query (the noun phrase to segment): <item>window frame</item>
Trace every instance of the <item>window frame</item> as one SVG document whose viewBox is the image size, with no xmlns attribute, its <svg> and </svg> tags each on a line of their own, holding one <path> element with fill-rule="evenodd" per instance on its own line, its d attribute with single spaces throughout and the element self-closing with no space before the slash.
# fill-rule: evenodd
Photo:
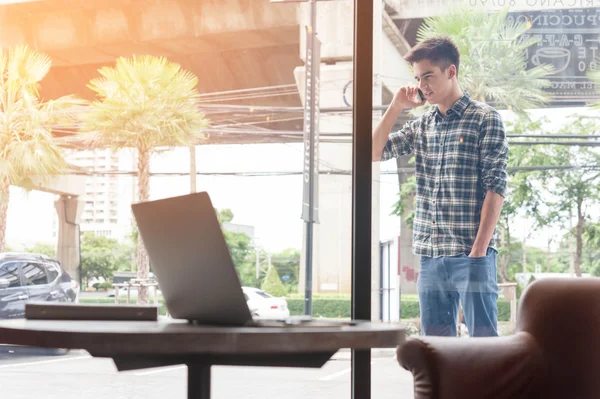
<svg viewBox="0 0 600 399">
<path fill-rule="evenodd" d="M 37 261 L 35 260 L 33 261 L 22 262 L 21 269 L 21 273 L 24 284 L 24 287 L 28 288 L 33 287 L 37 287 L 46 285 L 50 285 L 48 273 L 46 267 L 45 262 L 41 261 Z M 36 265 L 38 266 L 43 270 L 46 280 L 47 281 L 43 284 L 28 284 L 28 279 L 25 275 L 23 268 L 24 265 L 28 265 L 30 264 Z"/>
</svg>

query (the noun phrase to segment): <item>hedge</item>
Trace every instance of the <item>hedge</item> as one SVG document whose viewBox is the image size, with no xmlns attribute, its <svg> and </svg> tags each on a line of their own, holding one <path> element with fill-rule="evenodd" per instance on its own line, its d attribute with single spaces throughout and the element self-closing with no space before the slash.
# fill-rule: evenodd
<svg viewBox="0 0 600 399">
<path fill-rule="evenodd" d="M 336 318 L 351 318 L 351 299 L 347 298 L 317 298 L 313 299 L 313 316 L 317 317 Z M 419 318 L 420 313 L 418 300 L 412 298 L 406 299 L 403 298 L 401 302 L 401 313 L 402 319 L 412 319 Z M 288 306 L 292 315 L 300 315 L 304 314 L 304 298 L 287 298 Z M 509 321 L 510 315 L 510 302 L 505 300 L 498 300 L 498 321 L 504 322 Z M 99 303 L 114 304 L 114 298 L 80 298 L 79 303 Z M 164 300 L 160 298 L 159 303 L 161 306 L 159 311 L 161 315 L 166 315 L 166 308 L 164 304 Z M 125 303 L 127 298 L 120 298 L 120 303 Z"/>
<path fill-rule="evenodd" d="M 313 309 L 313 316 L 317 317 L 338 318 L 349 318 L 351 314 L 351 304 L 350 299 L 322 298 L 315 298 L 312 305 Z M 407 300 L 403 299 L 401 302 L 401 313 L 402 319 L 410 319 L 419 318 L 420 314 L 419 307 L 419 302 L 416 300 Z M 299 315 L 304 314 L 304 299 L 294 298 L 287 298 L 288 306 L 292 315 Z M 510 320 L 510 302 L 505 300 L 498 300 L 498 321 L 504 322 Z"/>
<path fill-rule="evenodd" d="M 342 318 L 351 318 L 351 303 L 349 299 L 323 299 L 315 298 L 312 302 L 313 317 Z M 288 298 L 287 301 L 290 312 L 293 315 L 300 315 L 304 314 L 305 299 L 295 298 Z"/>
</svg>

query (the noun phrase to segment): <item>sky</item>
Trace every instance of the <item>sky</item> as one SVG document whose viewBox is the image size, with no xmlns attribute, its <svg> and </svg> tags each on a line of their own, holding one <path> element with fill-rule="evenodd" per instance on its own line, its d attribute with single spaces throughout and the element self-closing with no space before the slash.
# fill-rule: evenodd
<svg viewBox="0 0 600 399">
<path fill-rule="evenodd" d="M 302 180 L 300 175 L 272 177 L 199 176 L 197 180 L 197 191 L 207 191 L 210 195 L 214 206 L 220 209 L 229 208 L 234 212 L 234 223 L 254 226 L 258 244 L 270 252 L 278 252 L 287 248 L 302 248 L 303 221 L 301 220 Z M 302 171 L 302 144 L 261 144 L 257 145 L 210 145 L 197 147 L 197 171 L 202 172 L 263 172 Z M 38 242 L 56 243 L 52 234 L 55 217 L 54 203 L 55 195 L 34 191 L 28 193 L 12 186 L 7 229 L 7 242 L 12 245 L 28 246 Z M 397 175 L 380 175 L 380 239 L 384 240 L 399 235 L 399 218 L 389 215 L 398 195 Z M 187 172 L 189 165 L 189 153 L 185 147 L 160 154 L 152 159 L 151 171 L 156 172 Z M 189 176 L 170 177 L 152 177 L 151 182 L 151 198 L 156 199 L 189 193 Z M 530 241 L 531 245 L 546 248 L 548 235 L 556 232 L 552 230 L 545 230 L 537 233 Z M 523 219 L 518 221 L 515 231 L 520 238 L 529 231 L 530 221 Z M 570 109 L 553 109 L 551 116 L 563 121 L 574 110 Z M 394 170 L 396 166 L 394 159 L 381 164 L 381 170 Z M 120 199 L 121 206 L 129 207 L 130 197 Z"/>
<path fill-rule="evenodd" d="M 289 248 L 301 249 L 304 224 L 301 219 L 302 187 L 302 175 L 249 177 L 227 176 L 197 176 L 197 191 L 206 191 L 210 194 L 213 205 L 219 209 L 230 208 L 234 214 L 234 223 L 254 226 L 257 243 L 273 253 Z M 264 172 L 301 171 L 303 163 L 302 144 L 262 144 L 258 145 L 220 145 L 197 147 L 197 171 L 202 172 Z M 53 242 L 53 223 L 55 219 L 54 195 L 35 191 L 28 192 L 12 186 L 7 229 L 7 240 L 12 245 L 29 246 L 37 242 Z M 399 221 L 397 217 L 388 216 L 396 197 L 397 187 L 397 176 L 387 175 L 380 178 L 382 190 L 381 231 L 385 237 L 392 237 L 399 232 Z M 151 198 L 156 199 L 189 193 L 189 177 L 185 176 L 151 177 Z M 177 149 L 173 152 L 160 154 L 154 157 L 151 168 L 152 172 L 182 172 L 189 167 L 188 149 Z M 130 199 L 126 196 L 119 200 L 122 206 L 128 206 Z"/>
</svg>

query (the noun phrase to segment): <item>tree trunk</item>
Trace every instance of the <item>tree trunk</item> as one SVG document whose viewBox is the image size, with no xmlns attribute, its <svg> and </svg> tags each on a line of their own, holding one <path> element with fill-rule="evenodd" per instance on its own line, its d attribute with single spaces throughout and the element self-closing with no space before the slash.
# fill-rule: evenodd
<svg viewBox="0 0 600 399">
<path fill-rule="evenodd" d="M 7 214 L 9 202 L 10 194 L 10 181 L 8 177 L 0 177 L 0 252 L 4 252 L 5 248 L 6 231 L 7 221 Z"/>
<path fill-rule="evenodd" d="M 551 272 L 551 261 L 550 263 L 551 245 L 552 239 L 549 239 L 548 241 L 546 259 L 546 272 L 549 273 Z"/>
<path fill-rule="evenodd" d="M 139 201 L 142 202 L 148 201 L 149 197 L 149 184 L 150 174 L 149 167 L 150 155 L 149 151 L 142 150 L 138 149 L 138 183 Z M 149 263 L 149 258 L 142 240 L 142 236 L 138 233 L 137 257 L 138 265 L 138 279 L 148 279 Z M 137 302 L 140 304 L 148 304 L 148 295 L 146 287 L 139 287 Z"/>
<path fill-rule="evenodd" d="M 577 215 L 576 238 L 576 251 L 574 264 L 574 268 L 576 276 L 581 277 L 581 265 L 583 242 L 583 236 L 585 220 L 583 214 L 582 210 L 582 206 L 583 198 L 578 198 L 577 203 Z"/>
<path fill-rule="evenodd" d="M 527 273 L 527 257 L 526 244 L 527 238 L 524 238 L 523 242 L 522 243 L 522 263 L 523 273 Z"/>
<path fill-rule="evenodd" d="M 510 261 L 510 252 L 505 253 L 499 257 L 499 273 L 502 283 L 505 283 L 509 282 L 508 275 L 508 265 Z M 507 232 L 503 230 L 500 239 L 501 239 L 500 246 L 510 249 L 510 240 Z M 508 241 L 508 246 L 506 245 L 506 241 Z"/>
<path fill-rule="evenodd" d="M 190 154 L 190 193 L 196 193 L 197 190 L 196 185 L 197 176 L 196 159 L 196 149 L 195 145 L 191 145 L 189 148 Z"/>
</svg>

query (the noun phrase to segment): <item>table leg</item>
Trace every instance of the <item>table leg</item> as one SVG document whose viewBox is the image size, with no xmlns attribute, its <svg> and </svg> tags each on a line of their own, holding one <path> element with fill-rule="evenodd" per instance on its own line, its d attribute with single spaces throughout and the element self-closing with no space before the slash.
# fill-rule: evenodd
<svg viewBox="0 0 600 399">
<path fill-rule="evenodd" d="M 371 353 L 369 349 L 365 350 L 360 350 L 352 349 L 351 366 L 351 399 L 371 399 Z"/>
<path fill-rule="evenodd" d="M 188 399 L 210 399 L 211 393 L 211 366 L 205 364 L 187 363 L 188 371 Z"/>
</svg>

